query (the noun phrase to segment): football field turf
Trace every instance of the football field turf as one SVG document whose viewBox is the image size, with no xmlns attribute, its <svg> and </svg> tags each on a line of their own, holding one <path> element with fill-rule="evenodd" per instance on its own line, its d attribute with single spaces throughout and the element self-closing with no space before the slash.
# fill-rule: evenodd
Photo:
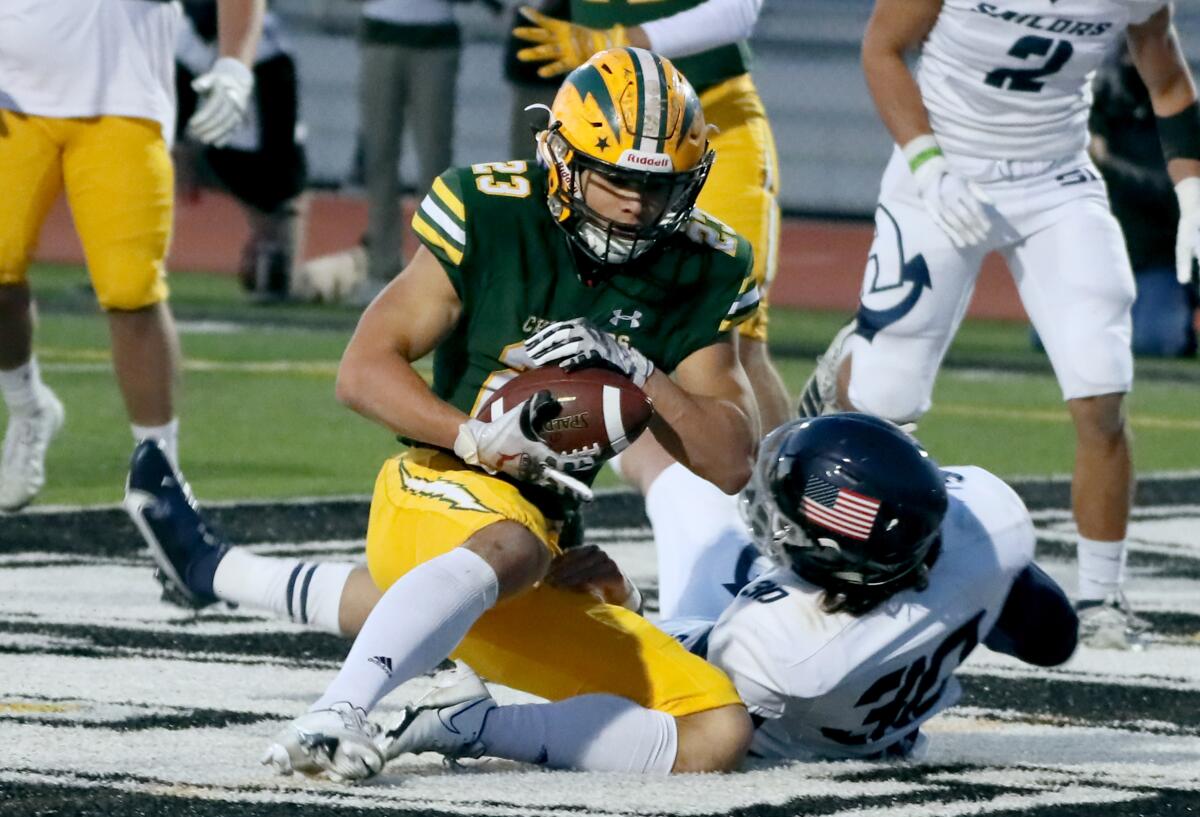
<svg viewBox="0 0 1200 817">
<path fill-rule="evenodd" d="M 38 349 L 49 381 L 68 404 L 68 425 L 51 452 L 49 486 L 35 509 L 0 521 L 0 816 L 330 817 L 334 815 L 692 815 L 886 817 L 1001 814 L 1005 817 L 1172 817 L 1200 812 L 1200 511 L 1194 478 L 1150 480 L 1131 529 L 1131 599 L 1155 626 L 1157 640 L 1142 654 L 1080 650 L 1065 667 L 1041 671 L 979 648 L 963 669 L 963 704 L 930 723 L 931 752 L 923 763 L 751 763 L 746 773 L 658 779 L 545 771 L 500 761 L 472 762 L 454 771 L 430 754 L 397 762 L 370 785 L 354 787 L 270 775 L 257 761 L 272 734 L 322 692 L 348 648 L 344 640 L 220 605 L 197 614 L 162 604 L 148 559 L 125 516 L 113 508 L 51 508 L 116 502 L 131 444 L 109 368 L 106 332 L 76 269 L 38 270 L 33 280 L 43 298 Z M 305 558 L 360 559 L 368 491 L 380 460 L 396 449 L 391 437 L 337 405 L 332 395 L 337 360 L 356 319 L 346 308 L 248 308 L 227 279 L 176 275 L 175 298 L 187 361 L 183 405 L 183 462 L 198 493 L 233 540 L 264 554 Z M 1022 327 L 974 322 L 964 328 L 920 433 L 943 463 L 976 462 L 1008 476 L 1060 474 L 1069 468 L 1071 427 L 1044 359 L 1030 350 Z M 1141 362 L 1131 412 L 1143 472 L 1200 468 L 1200 377 L 1195 361 Z M 588 536 L 608 549 L 645 591 L 651 612 L 658 596 L 653 550 L 635 499 L 607 492 L 588 510 Z M 1073 537 L 1064 483 L 1034 480 L 1017 484 L 1036 516 L 1039 561 L 1066 586 L 1073 587 Z M 775 310 L 772 324 L 778 360 L 794 393 L 843 316 Z M 383 718 L 429 681 L 420 678 L 385 702 Z M 359 496 L 320 502 L 265 502 L 266 497 Z M 519 694 L 498 687 L 501 701 L 521 700 Z"/>
<path fill-rule="evenodd" d="M 978 647 L 960 674 L 965 693 L 961 705 L 929 722 L 930 753 L 922 763 L 750 763 L 744 773 L 656 778 L 546 771 L 502 761 L 465 761 L 461 770 L 446 768 L 435 754 L 400 759 L 369 785 L 347 787 L 317 780 L 275 777 L 257 762 L 273 734 L 322 692 L 347 650 L 346 641 L 220 605 L 195 615 L 161 603 L 149 563 L 123 517 L 94 512 L 30 515 L 41 523 L 25 537 L 0 529 L 0 815 L 96 817 L 325 817 L 378 814 L 531 816 L 734 815 L 741 817 L 952 817 L 959 814 L 1019 817 L 1182 817 L 1200 812 L 1200 554 L 1200 506 L 1160 505 L 1139 510 L 1131 530 L 1131 599 L 1155 626 L 1158 640 L 1142 654 L 1080 649 L 1064 667 L 1042 671 Z M 224 507 L 217 516 L 234 537 L 260 553 L 308 559 L 358 559 L 362 545 L 353 533 L 366 509 L 359 506 Z M 594 519 L 588 528 L 644 589 L 651 612 L 656 606 L 657 584 L 649 532 L 619 511 Z M 1035 510 L 1039 561 L 1059 580 L 1072 585 L 1072 527 L 1064 510 Z M 384 723 L 429 681 L 418 678 L 393 694 L 379 711 Z M 500 701 L 524 700 L 510 690 L 496 688 Z M 264 516 L 279 520 L 274 530 L 263 529 Z"/>
<path fill-rule="evenodd" d="M 332 396 L 337 362 L 355 323 L 355 311 L 338 307 L 253 307 L 244 303 L 235 283 L 226 277 L 178 274 L 171 278 L 186 363 L 181 398 L 181 460 L 197 492 L 206 499 L 247 499 L 368 493 L 379 463 L 397 448 L 390 435 L 338 405 Z M 1044 356 L 1030 349 L 1026 328 L 1016 324 L 978 321 L 966 323 L 939 379 L 932 412 L 922 420 L 919 435 L 941 463 L 977 463 L 1005 476 L 1065 474 L 1070 470 L 1074 441 L 1068 416 Z M 36 346 L 47 379 L 67 407 L 67 425 L 49 454 L 49 482 L 40 499 L 41 504 L 98 504 L 118 501 L 131 444 L 123 409 L 111 374 L 106 323 L 96 311 L 81 269 L 41 266 L 31 276 L 42 309 Z M 1140 360 L 1130 410 L 1139 472 L 1200 469 L 1200 366 L 1196 361 Z M 771 327 L 776 359 L 794 396 L 811 370 L 812 362 L 847 315 L 773 309 Z"/>
</svg>

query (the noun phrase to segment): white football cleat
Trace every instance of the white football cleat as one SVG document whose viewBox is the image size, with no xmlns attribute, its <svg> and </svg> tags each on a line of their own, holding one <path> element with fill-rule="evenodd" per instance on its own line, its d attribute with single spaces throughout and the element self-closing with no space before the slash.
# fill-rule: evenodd
<svg viewBox="0 0 1200 817">
<path fill-rule="evenodd" d="M 52 391 L 43 387 L 34 406 L 28 412 L 10 412 L 0 460 L 0 512 L 14 512 L 26 506 L 39 493 L 45 482 L 45 459 L 49 445 L 62 426 L 65 418 L 64 408 Z"/>
<path fill-rule="evenodd" d="M 1135 615 L 1124 594 L 1119 592 L 1100 600 L 1082 600 L 1076 603 L 1076 610 L 1079 620 L 1079 637 L 1081 644 L 1094 649 L 1143 650 L 1152 638 L 1150 634 L 1151 626 L 1149 622 Z"/>
<path fill-rule="evenodd" d="M 843 349 L 847 341 L 857 328 L 857 320 L 853 319 L 838 331 L 825 352 L 817 358 L 816 367 L 802 389 L 797 410 L 800 417 L 815 417 L 839 412 L 837 396 L 837 380 L 839 366 L 844 356 Z"/>
<path fill-rule="evenodd" d="M 479 677 L 466 666 L 460 665 L 456 672 L 456 680 L 450 685 L 435 688 L 407 707 L 397 723 L 377 736 L 376 740 L 385 758 L 390 761 L 402 754 L 414 754 L 433 751 L 451 759 L 466 757 L 477 758 L 486 750 L 480 739 L 488 714 L 498 706 Z"/>
<path fill-rule="evenodd" d="M 289 775 L 296 771 L 313 776 L 323 772 L 336 782 L 351 782 L 368 779 L 379 773 L 386 761 L 374 740 L 380 728 L 368 720 L 365 711 L 346 702 L 337 702 L 328 709 L 308 713 L 294 720 L 278 734 L 261 759 L 262 764 L 273 767 L 280 775 Z"/>
</svg>

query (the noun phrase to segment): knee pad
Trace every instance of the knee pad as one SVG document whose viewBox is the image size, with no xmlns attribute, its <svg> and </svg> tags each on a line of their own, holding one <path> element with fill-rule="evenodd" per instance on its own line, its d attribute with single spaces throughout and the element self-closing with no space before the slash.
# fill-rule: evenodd
<svg viewBox="0 0 1200 817">
<path fill-rule="evenodd" d="M 857 343 L 851 343 L 851 373 L 848 395 L 854 409 L 886 419 L 898 424 L 917 422 L 931 407 L 931 394 L 935 372 L 927 373 L 890 365 L 875 365 L 867 356 L 853 351 Z"/>
</svg>

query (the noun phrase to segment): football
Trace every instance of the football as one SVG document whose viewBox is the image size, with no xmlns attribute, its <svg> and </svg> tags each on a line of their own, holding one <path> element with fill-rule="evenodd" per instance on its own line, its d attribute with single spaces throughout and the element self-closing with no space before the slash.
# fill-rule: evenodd
<svg viewBox="0 0 1200 817">
<path fill-rule="evenodd" d="M 554 364 L 522 372 L 511 379 L 490 396 L 477 413 L 480 419 L 491 420 L 542 390 L 547 390 L 562 404 L 561 412 L 535 429 L 549 447 L 561 454 L 590 451 L 602 462 L 628 447 L 645 429 L 653 414 L 652 401 L 627 377 L 604 368 L 587 368 L 569 372 Z"/>
</svg>

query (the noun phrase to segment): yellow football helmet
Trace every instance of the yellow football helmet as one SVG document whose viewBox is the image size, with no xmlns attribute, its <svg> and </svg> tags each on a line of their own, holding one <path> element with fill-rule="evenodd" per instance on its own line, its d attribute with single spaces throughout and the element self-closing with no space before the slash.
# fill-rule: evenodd
<svg viewBox="0 0 1200 817">
<path fill-rule="evenodd" d="M 708 129 L 697 95 L 685 77 L 667 59 L 641 48 L 623 47 L 598 52 L 566 77 L 551 107 L 551 122 L 537 137 L 539 156 L 549 169 L 548 205 L 552 214 L 587 258 L 601 265 L 621 264 L 636 258 L 686 223 L 715 156 L 708 146 Z M 633 198 L 638 205 L 616 218 L 588 204 L 588 188 L 593 183 L 627 202 Z"/>
</svg>

